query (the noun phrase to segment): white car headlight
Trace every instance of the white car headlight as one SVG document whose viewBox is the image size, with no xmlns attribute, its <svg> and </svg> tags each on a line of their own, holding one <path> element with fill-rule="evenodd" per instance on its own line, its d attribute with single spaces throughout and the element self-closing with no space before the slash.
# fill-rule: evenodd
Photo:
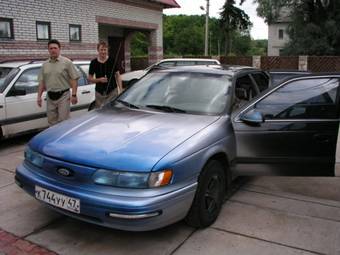
<svg viewBox="0 0 340 255">
<path fill-rule="evenodd" d="M 93 176 L 94 183 L 104 185 L 126 188 L 148 188 L 164 186 L 170 183 L 172 175 L 172 171 L 168 170 L 157 172 L 147 173 L 127 172 L 98 169 Z"/>
<path fill-rule="evenodd" d="M 25 155 L 25 159 L 32 164 L 36 166 L 41 168 L 43 163 L 43 157 L 39 153 L 35 152 L 31 149 L 28 147 L 26 147 L 24 155 Z"/>
</svg>

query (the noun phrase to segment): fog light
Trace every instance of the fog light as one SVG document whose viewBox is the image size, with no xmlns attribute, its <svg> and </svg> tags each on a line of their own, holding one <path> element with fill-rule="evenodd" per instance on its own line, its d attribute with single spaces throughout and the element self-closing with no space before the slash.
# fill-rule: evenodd
<svg viewBox="0 0 340 255">
<path fill-rule="evenodd" d="M 158 212 L 145 213 L 141 214 L 127 214 L 109 213 L 109 215 L 110 217 L 124 219 L 143 219 L 148 218 L 155 217 L 161 214 L 162 213 L 158 211 Z"/>
</svg>

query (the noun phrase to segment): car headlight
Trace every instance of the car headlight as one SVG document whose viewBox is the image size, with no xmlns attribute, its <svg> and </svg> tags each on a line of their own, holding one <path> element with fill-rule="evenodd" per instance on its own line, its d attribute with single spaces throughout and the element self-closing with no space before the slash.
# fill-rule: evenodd
<svg viewBox="0 0 340 255">
<path fill-rule="evenodd" d="M 35 152 L 31 149 L 28 147 L 26 147 L 24 155 L 25 155 L 25 159 L 29 162 L 38 167 L 42 167 L 43 161 L 43 157 L 39 153 Z"/>
<path fill-rule="evenodd" d="M 107 185 L 116 187 L 129 188 L 148 188 L 164 186 L 169 184 L 171 180 L 172 176 L 172 171 L 170 170 L 148 173 L 125 172 L 119 171 L 112 171 L 110 170 L 98 169 L 93 176 L 94 183 L 103 185 Z"/>
</svg>

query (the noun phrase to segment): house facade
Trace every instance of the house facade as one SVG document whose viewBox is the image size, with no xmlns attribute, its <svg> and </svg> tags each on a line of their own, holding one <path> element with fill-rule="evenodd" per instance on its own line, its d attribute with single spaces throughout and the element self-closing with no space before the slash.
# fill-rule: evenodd
<svg viewBox="0 0 340 255">
<path fill-rule="evenodd" d="M 47 43 L 49 39 L 56 39 L 60 41 L 62 46 L 62 54 L 73 59 L 91 59 L 97 55 L 96 45 L 100 39 L 108 42 L 110 47 L 110 55 L 116 58 L 121 64 L 122 71 L 130 71 L 130 43 L 133 36 L 136 32 L 142 32 L 146 34 L 149 42 L 148 52 L 149 58 L 149 63 L 153 63 L 163 58 L 163 40 L 162 21 L 163 9 L 179 7 L 175 0 L 47 0 L 43 1 L 35 0 L 0 0 L 0 61 L 20 59 L 45 59 L 47 55 Z"/>
<path fill-rule="evenodd" d="M 268 50 L 267 55 L 270 56 L 280 56 L 281 51 L 289 40 L 289 36 L 287 33 L 287 29 L 290 22 L 290 10 L 287 8 L 281 8 L 280 11 L 278 18 L 273 22 L 270 22 L 268 26 Z"/>
</svg>

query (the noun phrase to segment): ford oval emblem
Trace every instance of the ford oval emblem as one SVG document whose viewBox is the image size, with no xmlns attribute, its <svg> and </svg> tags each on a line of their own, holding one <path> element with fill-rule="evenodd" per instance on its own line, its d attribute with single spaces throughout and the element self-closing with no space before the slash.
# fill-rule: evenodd
<svg viewBox="0 0 340 255">
<path fill-rule="evenodd" d="M 67 169 L 63 168 L 59 168 L 58 170 L 57 168 L 57 172 L 61 175 L 66 177 L 71 176 L 71 171 Z"/>
</svg>

